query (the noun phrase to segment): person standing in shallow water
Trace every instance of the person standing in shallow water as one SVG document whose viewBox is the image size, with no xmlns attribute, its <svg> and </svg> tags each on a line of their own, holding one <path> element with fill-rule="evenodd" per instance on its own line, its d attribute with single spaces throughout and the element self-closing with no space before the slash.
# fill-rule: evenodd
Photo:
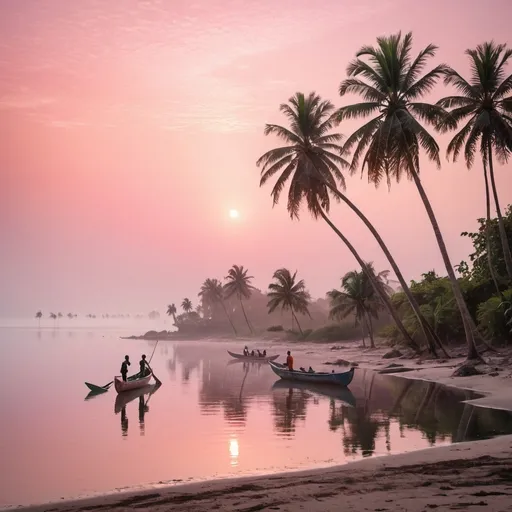
<svg viewBox="0 0 512 512">
<path fill-rule="evenodd" d="M 287 368 L 288 366 L 288 370 L 293 371 L 293 356 L 292 356 L 290 351 L 288 351 L 287 353 L 286 364 Z"/>
<path fill-rule="evenodd" d="M 121 370 L 120 370 L 122 378 L 122 379 L 125 383 L 127 380 L 126 375 L 127 377 L 128 370 L 128 366 L 132 364 L 130 363 L 129 359 L 129 356 L 125 354 L 125 358 L 121 366 Z"/>
</svg>

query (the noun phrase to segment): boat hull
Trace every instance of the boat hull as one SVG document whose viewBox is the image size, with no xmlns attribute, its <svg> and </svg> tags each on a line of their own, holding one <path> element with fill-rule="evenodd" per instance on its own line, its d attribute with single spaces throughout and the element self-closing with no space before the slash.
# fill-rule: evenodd
<svg viewBox="0 0 512 512">
<path fill-rule="evenodd" d="M 150 375 L 140 378 L 132 380 L 123 381 L 121 377 L 116 376 L 114 379 L 114 383 L 117 393 L 121 393 L 127 391 L 138 389 L 148 385 L 152 375 L 151 373 Z"/>
<path fill-rule="evenodd" d="M 246 356 L 242 354 L 233 353 L 228 350 L 228 354 L 232 357 L 239 360 L 254 362 L 271 362 L 276 360 L 279 356 L 280 355 L 269 356 L 265 357 L 253 356 Z"/>
<path fill-rule="evenodd" d="M 291 371 L 285 367 L 269 361 L 269 365 L 276 375 L 285 380 L 291 381 L 320 384 L 334 384 L 340 386 L 347 387 L 352 381 L 354 374 L 354 368 L 351 368 L 349 371 L 341 373 L 335 373 L 319 372 L 311 373 L 293 370 Z"/>
</svg>

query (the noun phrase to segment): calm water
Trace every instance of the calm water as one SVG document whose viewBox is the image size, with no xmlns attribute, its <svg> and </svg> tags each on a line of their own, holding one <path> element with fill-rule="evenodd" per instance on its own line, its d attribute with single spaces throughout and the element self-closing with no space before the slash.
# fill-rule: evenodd
<svg viewBox="0 0 512 512">
<path fill-rule="evenodd" d="M 431 384 L 357 370 L 349 392 L 336 392 L 323 388 L 292 387 L 279 381 L 266 365 L 231 363 L 225 349 L 240 350 L 243 344 L 215 342 L 159 342 L 151 365 L 164 385 L 152 393 L 129 395 L 130 401 L 120 401 L 114 390 L 86 401 L 85 380 L 103 385 L 117 373 L 125 353 L 130 354 L 135 367 L 142 353 L 151 354 L 155 342 L 120 340 L 118 331 L 103 329 L 70 330 L 62 327 L 54 330 L 0 328 L 0 356 L 4 366 L 0 376 L 0 404 L 2 411 L 0 443 L 0 506 L 39 502 L 136 486 L 299 469 L 343 463 L 364 457 L 396 453 L 512 432 L 512 414 L 473 407 L 462 403 L 470 394 Z M 319 368 L 326 357 L 313 354 L 310 349 L 297 347 L 294 352 L 297 365 Z M 267 347 L 267 352 L 285 355 L 286 346 Z"/>
</svg>

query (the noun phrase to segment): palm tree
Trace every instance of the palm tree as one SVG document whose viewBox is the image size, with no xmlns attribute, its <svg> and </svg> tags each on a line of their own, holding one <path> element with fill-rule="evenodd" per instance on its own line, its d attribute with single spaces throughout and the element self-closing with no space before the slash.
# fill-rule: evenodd
<svg viewBox="0 0 512 512">
<path fill-rule="evenodd" d="M 38 326 L 40 329 L 40 321 L 43 315 L 42 314 L 41 310 L 40 310 L 36 313 L 35 318 L 38 319 Z"/>
<path fill-rule="evenodd" d="M 512 56 L 512 49 L 507 49 L 505 45 L 499 45 L 492 42 L 487 42 L 474 49 L 465 50 L 471 61 L 472 76 L 469 82 L 451 68 L 445 69 L 445 83 L 456 88 L 458 94 L 441 99 L 437 104 L 444 108 L 451 108 L 448 121 L 441 124 L 442 129 L 453 129 L 453 123 L 465 122 L 462 129 L 454 136 L 447 149 L 447 155 L 453 157 L 454 162 L 463 148 L 468 169 L 472 167 L 477 149 L 479 147 L 484 171 L 487 215 L 486 231 L 488 259 L 491 275 L 500 294 L 500 291 L 491 261 L 489 238 L 490 212 L 490 201 L 487 171 L 488 165 L 490 181 L 498 219 L 499 230 L 508 277 L 512 282 L 512 256 L 503 220 L 494 176 L 493 151 L 501 162 L 506 161 L 512 149 L 512 75 L 505 77 L 505 66 Z"/>
<path fill-rule="evenodd" d="M 276 310 L 279 306 L 283 311 L 291 309 L 292 319 L 292 325 L 295 320 L 301 334 L 304 334 L 297 318 L 296 313 L 300 313 L 310 315 L 308 307 L 310 302 L 310 294 L 306 289 L 304 280 L 296 281 L 297 271 L 292 275 L 290 271 L 284 267 L 275 271 L 273 275 L 274 283 L 270 283 L 268 287 L 268 294 L 269 300 L 267 305 L 269 314 Z"/>
<path fill-rule="evenodd" d="M 49 317 L 54 320 L 54 326 L 55 328 L 56 319 L 57 321 L 57 316 L 56 314 L 52 312 L 53 313 L 50 313 Z"/>
<path fill-rule="evenodd" d="M 228 299 L 235 295 L 239 299 L 242 311 L 247 324 L 251 333 L 253 333 L 252 327 L 248 319 L 243 303 L 243 299 L 249 299 L 254 288 L 250 283 L 254 276 L 247 276 L 248 270 L 243 267 L 244 266 L 233 265 L 225 278 L 227 282 L 224 286 L 225 297 Z"/>
<path fill-rule="evenodd" d="M 73 314 L 72 313 L 68 313 L 67 316 L 70 320 L 71 319 L 73 318 Z M 107 317 L 108 319 L 108 314 Z"/>
<path fill-rule="evenodd" d="M 412 34 L 408 33 L 404 38 L 399 34 L 391 36 L 377 38 L 377 48 L 365 46 L 357 53 L 357 57 L 347 68 L 348 78 L 341 83 L 339 91 L 341 96 L 347 93 L 354 92 L 364 96 L 365 102 L 343 107 L 338 112 L 338 119 L 365 118 L 374 114 L 376 115 L 350 136 L 345 143 L 343 150 L 347 152 L 355 146 L 350 170 L 355 171 L 362 157 L 362 169 L 367 168 L 369 181 L 377 185 L 386 177 L 389 186 L 392 178 L 399 180 L 405 175 L 414 181 L 431 222 L 463 321 L 468 349 L 467 359 L 478 359 L 473 330 L 473 322 L 466 305 L 438 223 L 427 195 L 420 180 L 419 156 L 420 148 L 426 152 L 428 158 L 440 166 L 439 147 L 435 140 L 420 123 L 419 119 L 435 125 L 447 119 L 446 112 L 442 107 L 418 101 L 433 88 L 438 79 L 448 68 L 442 64 L 420 77 L 428 59 L 435 55 L 437 47 L 429 44 L 415 59 L 411 58 Z"/>
<path fill-rule="evenodd" d="M 219 280 L 207 278 L 204 282 L 198 295 L 203 302 L 203 308 L 206 306 L 210 308 L 217 304 L 221 305 L 228 320 L 234 332 L 235 336 L 237 336 L 237 332 L 224 303 L 224 292 L 222 284 Z"/>
<path fill-rule="evenodd" d="M 364 272 L 353 271 L 346 273 L 342 280 L 342 287 L 343 291 L 336 290 L 332 290 L 327 294 L 330 301 L 330 318 L 342 320 L 351 315 L 355 316 L 356 325 L 360 324 L 366 326 L 372 348 L 375 348 L 373 333 L 373 325 L 372 318 L 378 318 L 378 313 L 382 310 L 384 306 L 368 278 Z M 386 290 L 391 294 L 391 288 L 387 286 Z M 363 347 L 364 345 L 364 328 L 363 330 Z M 372 269 L 372 265 L 368 264 Z"/>
<path fill-rule="evenodd" d="M 349 165 L 338 155 L 342 149 L 339 143 L 342 135 L 330 132 L 335 123 L 332 114 L 335 108 L 329 101 L 323 101 L 316 93 L 312 93 L 306 98 L 303 93 L 298 93 L 286 104 L 282 104 L 280 109 L 290 121 L 290 128 L 269 124 L 265 127 L 265 135 L 275 134 L 285 141 L 285 145 L 267 152 L 257 161 L 257 165 L 262 167 L 260 185 L 264 185 L 274 174 L 281 172 L 271 192 L 274 206 L 278 203 L 282 191 L 287 181 L 291 178 L 287 208 L 292 218 L 298 218 L 302 200 L 306 200 L 307 208 L 314 218 L 322 217 L 347 246 L 363 270 L 369 277 L 401 332 L 406 342 L 417 350 L 417 345 L 407 332 L 387 296 L 369 272 L 365 263 L 346 237 L 340 232 L 327 216 L 330 208 L 330 191 L 337 200 L 342 199 L 363 221 L 375 237 L 383 249 L 405 292 L 409 289 L 389 251 L 378 233 L 366 217 L 336 186 L 336 180 L 345 188 L 344 176 L 337 167 Z M 419 308 L 409 290 L 408 296 L 413 307 L 419 314 Z M 430 338 L 428 329 L 426 334 L 427 342 Z M 431 349 L 435 354 L 435 348 L 431 342 Z"/>
<path fill-rule="evenodd" d="M 174 321 L 175 326 L 177 322 L 176 317 L 177 309 L 174 303 L 169 305 L 168 305 L 166 313 L 168 316 L 172 316 Z"/>
<path fill-rule="evenodd" d="M 181 306 L 185 313 L 189 313 L 193 310 L 193 306 L 191 300 L 187 298 L 186 298 L 182 301 Z"/>
</svg>

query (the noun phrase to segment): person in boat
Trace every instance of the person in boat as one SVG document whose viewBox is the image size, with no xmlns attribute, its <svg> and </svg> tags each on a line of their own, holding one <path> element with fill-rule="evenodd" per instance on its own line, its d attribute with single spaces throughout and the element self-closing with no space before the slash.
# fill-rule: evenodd
<svg viewBox="0 0 512 512">
<path fill-rule="evenodd" d="M 262 357 L 262 354 L 259 349 L 257 349 L 258 357 Z"/>
<path fill-rule="evenodd" d="M 301 372 L 306 372 L 305 368 L 303 367 L 301 367 L 299 368 Z"/>
<path fill-rule="evenodd" d="M 266 349 L 264 349 L 263 352 L 263 357 L 266 357 L 267 353 L 266 354 Z"/>
<path fill-rule="evenodd" d="M 249 356 L 249 351 L 247 346 L 244 347 L 243 355 L 245 356 Z"/>
<path fill-rule="evenodd" d="M 308 373 L 314 373 L 316 372 L 312 369 L 311 365 L 308 370 Z"/>
<path fill-rule="evenodd" d="M 138 376 L 142 377 L 145 376 L 145 372 L 146 368 L 151 372 L 151 368 L 150 368 L 149 364 L 146 359 L 146 355 L 144 354 L 142 354 L 141 359 L 139 363 L 140 369 L 140 375 Z"/>
<path fill-rule="evenodd" d="M 128 366 L 132 365 L 131 364 L 128 355 L 125 355 L 125 358 L 123 362 L 122 363 L 120 372 L 122 377 L 122 379 L 125 383 L 127 380 L 127 378 L 126 378 L 128 371 Z"/>
<path fill-rule="evenodd" d="M 286 366 L 287 366 L 289 371 L 293 371 L 293 356 L 292 356 L 290 351 L 287 351 Z"/>
<path fill-rule="evenodd" d="M 253 357 L 255 356 L 255 354 L 254 350 L 252 350 L 250 355 Z"/>
</svg>

